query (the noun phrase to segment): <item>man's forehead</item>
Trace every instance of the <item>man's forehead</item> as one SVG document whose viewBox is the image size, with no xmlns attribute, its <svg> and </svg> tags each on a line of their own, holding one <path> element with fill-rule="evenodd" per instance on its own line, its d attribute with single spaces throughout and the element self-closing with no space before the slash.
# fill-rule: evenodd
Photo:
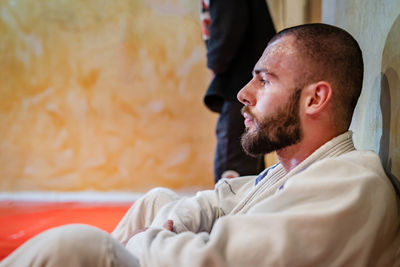
<svg viewBox="0 0 400 267">
<path fill-rule="evenodd" d="M 268 45 L 264 52 L 262 57 L 269 57 L 277 55 L 293 56 L 296 52 L 295 41 L 295 37 L 291 35 L 287 36 L 284 36 L 274 41 Z"/>
<path fill-rule="evenodd" d="M 283 60 L 293 59 L 297 56 L 297 52 L 295 46 L 295 38 L 292 36 L 284 36 L 274 41 L 268 45 L 259 61 L 256 63 L 255 70 L 256 71 L 260 69 L 266 69 L 271 64 L 280 62 Z"/>
</svg>

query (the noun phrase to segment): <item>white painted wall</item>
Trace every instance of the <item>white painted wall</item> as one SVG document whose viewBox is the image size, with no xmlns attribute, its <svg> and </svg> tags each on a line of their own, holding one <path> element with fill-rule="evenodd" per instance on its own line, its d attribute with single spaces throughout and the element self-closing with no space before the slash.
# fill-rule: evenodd
<svg viewBox="0 0 400 267">
<path fill-rule="evenodd" d="M 363 91 L 356 109 L 351 127 L 354 132 L 355 146 L 360 149 L 370 149 L 379 153 L 386 169 L 393 175 L 398 178 L 400 177 L 400 105 L 400 14 L 400 0 L 323 0 L 322 11 L 322 22 L 335 25 L 343 28 L 350 32 L 358 41 L 363 52 L 365 68 Z"/>
</svg>

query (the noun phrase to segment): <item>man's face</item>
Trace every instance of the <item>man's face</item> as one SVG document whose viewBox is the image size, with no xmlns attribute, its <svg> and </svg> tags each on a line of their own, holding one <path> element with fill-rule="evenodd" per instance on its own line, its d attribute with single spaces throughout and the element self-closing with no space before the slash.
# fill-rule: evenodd
<svg viewBox="0 0 400 267">
<path fill-rule="evenodd" d="M 289 36 L 281 38 L 269 45 L 255 67 L 252 80 L 238 93 L 238 99 L 246 106 L 242 109 L 242 113 L 245 119 L 246 131 L 242 137 L 242 144 L 243 148 L 248 154 L 253 155 L 265 154 L 295 144 L 300 141 L 302 136 L 301 123 L 299 112 L 299 105 L 301 96 L 302 88 L 296 84 L 296 78 L 299 71 L 299 60 L 293 45 L 294 38 Z"/>
</svg>

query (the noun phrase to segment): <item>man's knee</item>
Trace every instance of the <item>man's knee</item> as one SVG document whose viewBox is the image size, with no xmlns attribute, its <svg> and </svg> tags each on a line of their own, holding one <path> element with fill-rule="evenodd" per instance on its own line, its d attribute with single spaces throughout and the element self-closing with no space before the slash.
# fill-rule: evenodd
<svg viewBox="0 0 400 267">
<path fill-rule="evenodd" d="M 114 260 L 113 257 L 115 253 L 110 248 L 116 248 L 119 244 L 110 236 L 105 232 L 96 228 L 86 225 L 75 224 L 54 228 L 46 231 L 29 240 L 21 246 L 7 258 L 3 261 L 1 266 L 110 266 Z"/>
<path fill-rule="evenodd" d="M 60 263 L 67 264 L 64 266 L 111 266 L 107 248 L 107 239 L 111 237 L 106 233 L 96 228 L 86 225 L 74 224 L 65 226 L 54 228 L 42 234 L 43 235 L 40 239 L 40 246 L 44 249 L 42 256 L 44 261 L 51 263 L 50 266 Z"/>
</svg>

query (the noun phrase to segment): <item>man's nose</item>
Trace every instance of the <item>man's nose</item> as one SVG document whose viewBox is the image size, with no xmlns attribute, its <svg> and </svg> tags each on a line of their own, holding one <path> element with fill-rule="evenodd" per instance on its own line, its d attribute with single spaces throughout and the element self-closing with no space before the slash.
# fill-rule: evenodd
<svg viewBox="0 0 400 267">
<path fill-rule="evenodd" d="M 252 88 L 249 81 L 249 83 L 240 90 L 237 95 L 237 99 L 242 103 L 247 106 L 251 106 L 255 105 L 255 99 Z"/>
</svg>

